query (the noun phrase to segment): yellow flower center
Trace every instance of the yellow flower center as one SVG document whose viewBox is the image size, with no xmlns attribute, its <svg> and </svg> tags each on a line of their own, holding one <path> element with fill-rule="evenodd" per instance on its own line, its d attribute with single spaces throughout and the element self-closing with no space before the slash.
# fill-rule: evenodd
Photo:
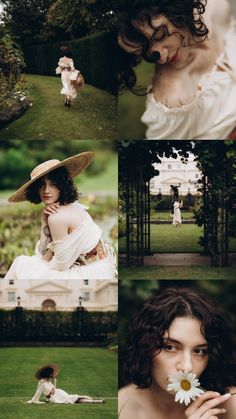
<svg viewBox="0 0 236 419">
<path fill-rule="evenodd" d="M 190 390 L 191 387 L 191 383 L 190 382 L 186 380 L 182 380 L 180 384 L 182 389 L 186 391 Z"/>
</svg>

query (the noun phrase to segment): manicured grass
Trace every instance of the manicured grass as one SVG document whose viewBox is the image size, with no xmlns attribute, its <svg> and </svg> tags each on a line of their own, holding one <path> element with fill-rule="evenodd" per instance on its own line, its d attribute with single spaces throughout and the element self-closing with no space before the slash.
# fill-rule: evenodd
<svg viewBox="0 0 236 419">
<path fill-rule="evenodd" d="M 152 221 L 161 220 L 168 221 L 172 222 L 172 216 L 171 211 L 163 211 L 151 210 L 151 212 L 150 216 Z M 185 211 L 181 210 L 181 215 L 182 221 L 185 220 L 190 220 L 194 219 L 194 216 L 192 211 Z"/>
<path fill-rule="evenodd" d="M 33 106 L 20 118 L 1 130 L 0 139 L 46 139 L 51 140 L 60 139 L 64 140 L 75 139 L 88 139 L 92 140 L 99 139 L 117 139 L 117 106 L 116 98 L 111 95 L 107 92 L 88 85 L 79 93 L 71 108 L 64 107 L 64 96 L 60 94 L 61 86 L 61 80 L 57 77 L 50 77 L 35 75 L 27 75 L 26 78 L 32 87 L 31 92 L 32 102 Z"/>
<path fill-rule="evenodd" d="M 97 348 L 0 348 L 0 355 L 1 359 L 0 370 L 0 417 L 6 419 L 40 419 L 44 417 L 51 419 L 73 419 L 77 418 L 82 419 L 117 419 L 117 401 L 108 399 L 105 405 L 96 404 L 94 405 L 90 404 L 60 405 L 46 404 L 34 405 L 21 403 L 32 398 L 35 392 L 37 382 L 34 376 L 35 371 L 42 365 L 49 363 L 55 363 L 59 365 L 60 369 L 57 386 L 72 394 L 85 394 L 100 398 L 117 398 L 117 356 L 105 349 Z"/>
<path fill-rule="evenodd" d="M 203 235 L 203 228 L 193 224 L 186 224 L 178 228 L 170 224 L 159 225 L 151 224 L 151 251 L 155 253 L 161 252 L 172 253 L 189 253 L 198 253 L 202 251 L 202 247 L 198 244 L 199 237 Z M 125 252 L 125 237 L 119 238 L 119 252 Z M 236 238 L 230 238 L 230 251 L 236 251 Z"/>
<path fill-rule="evenodd" d="M 120 95 L 118 102 L 119 122 L 118 126 L 119 134 L 119 138 L 126 139 L 141 139 L 145 138 L 145 132 L 146 128 L 140 121 L 141 117 L 145 110 L 146 95 L 140 96 L 134 94 L 128 91 Z M 138 85 L 143 88 L 147 88 L 151 84 L 151 80 L 153 72 L 153 65 L 144 62 L 136 67 L 135 72 L 137 73 L 138 81 Z M 141 89 L 144 91 L 146 89 Z"/>
<path fill-rule="evenodd" d="M 236 267 L 230 267 L 224 268 L 205 266 L 153 266 L 135 267 L 131 267 L 119 266 L 119 278 L 122 282 L 122 279 L 138 280 L 165 279 L 181 279 L 185 280 L 196 279 L 202 279 L 207 280 L 216 279 L 223 280 L 230 279 L 235 280 L 236 276 Z"/>
</svg>

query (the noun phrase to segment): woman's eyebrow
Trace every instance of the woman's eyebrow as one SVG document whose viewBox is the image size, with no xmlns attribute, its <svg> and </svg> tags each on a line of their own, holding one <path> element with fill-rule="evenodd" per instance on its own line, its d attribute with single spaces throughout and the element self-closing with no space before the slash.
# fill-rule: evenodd
<svg viewBox="0 0 236 419">
<path fill-rule="evenodd" d="M 181 342 L 173 338 L 169 337 L 165 337 L 163 338 L 165 342 L 170 342 L 179 344 L 183 344 Z M 201 343 L 194 346 L 196 347 L 208 347 L 207 341 L 206 343 Z"/>
</svg>

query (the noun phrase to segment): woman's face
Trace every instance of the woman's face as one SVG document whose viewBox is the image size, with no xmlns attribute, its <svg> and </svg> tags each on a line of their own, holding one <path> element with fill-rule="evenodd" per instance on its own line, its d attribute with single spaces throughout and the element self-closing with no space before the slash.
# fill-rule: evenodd
<svg viewBox="0 0 236 419">
<path fill-rule="evenodd" d="M 42 180 L 42 185 L 39 189 L 39 194 L 41 201 L 47 205 L 52 204 L 59 201 L 60 194 L 60 190 L 58 188 L 49 178 L 45 177 L 43 177 Z"/>
<path fill-rule="evenodd" d="M 179 371 L 192 372 L 199 378 L 207 366 L 209 357 L 208 352 L 208 347 L 207 342 L 200 329 L 201 325 L 200 321 L 198 319 L 191 317 L 177 317 L 171 324 L 169 330 L 164 333 L 164 339 L 165 347 L 158 353 L 154 356 L 152 368 L 153 384 L 165 390 L 168 384 L 169 384 L 168 377 Z"/>
<path fill-rule="evenodd" d="M 151 26 L 148 21 L 133 20 L 133 25 L 149 42 L 149 47 L 147 53 L 148 56 L 152 56 L 152 54 L 159 53 L 161 57 L 155 61 L 160 64 L 169 64 L 173 66 L 177 66 L 183 62 L 187 57 L 189 48 L 182 46 L 188 44 L 187 40 L 190 38 L 190 32 L 185 28 L 177 28 L 170 22 L 168 18 L 163 15 L 160 15 L 151 19 Z M 126 48 L 124 43 L 120 42 L 122 48 L 126 49 L 127 52 L 135 52 L 140 56 L 142 53 L 142 47 L 138 46 L 130 47 Z"/>
</svg>

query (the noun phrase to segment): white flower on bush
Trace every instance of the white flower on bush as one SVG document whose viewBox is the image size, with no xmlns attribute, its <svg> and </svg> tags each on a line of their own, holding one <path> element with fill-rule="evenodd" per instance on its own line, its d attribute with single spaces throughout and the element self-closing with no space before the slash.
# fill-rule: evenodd
<svg viewBox="0 0 236 419">
<path fill-rule="evenodd" d="M 183 401 L 187 407 L 191 400 L 194 400 L 205 392 L 201 388 L 197 388 L 201 385 L 195 374 L 191 373 L 186 373 L 182 371 L 177 372 L 179 373 L 174 374 L 167 379 L 171 382 L 167 387 L 167 391 L 175 391 L 176 393 L 175 398 L 175 402 L 180 402 L 182 405 Z"/>
<path fill-rule="evenodd" d="M 19 100 L 24 101 L 26 98 L 26 96 L 24 96 L 19 98 L 21 99 Z"/>
</svg>

